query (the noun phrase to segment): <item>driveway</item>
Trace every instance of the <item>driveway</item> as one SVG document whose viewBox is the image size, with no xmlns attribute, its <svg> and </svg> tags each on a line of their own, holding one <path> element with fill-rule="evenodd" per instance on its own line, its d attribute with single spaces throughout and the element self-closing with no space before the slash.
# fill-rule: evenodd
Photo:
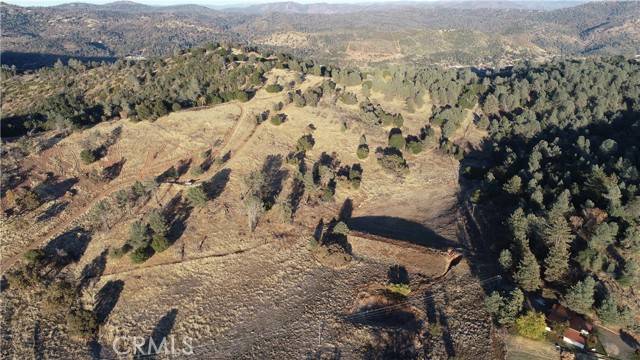
<svg viewBox="0 0 640 360">
<path fill-rule="evenodd" d="M 605 350 L 610 357 L 622 359 L 630 359 L 634 353 L 635 349 L 640 348 L 640 345 L 634 339 L 627 335 L 620 335 L 620 333 L 609 329 L 600 325 L 596 325 L 597 335 Z"/>
</svg>

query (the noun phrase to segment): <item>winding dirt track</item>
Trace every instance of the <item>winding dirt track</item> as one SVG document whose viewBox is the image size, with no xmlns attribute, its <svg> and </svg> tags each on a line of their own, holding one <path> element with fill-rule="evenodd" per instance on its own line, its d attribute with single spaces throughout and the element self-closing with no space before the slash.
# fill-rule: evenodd
<svg viewBox="0 0 640 360">
<path fill-rule="evenodd" d="M 153 157 L 149 151 L 146 156 L 144 164 L 139 172 L 122 177 L 115 180 L 107 185 L 101 190 L 84 206 L 74 209 L 71 214 L 68 214 L 69 220 L 56 225 L 45 233 L 39 236 L 32 242 L 23 248 L 22 251 L 8 258 L 2 257 L 0 264 L 0 274 L 4 273 L 23 257 L 24 253 L 29 250 L 39 248 L 50 239 L 60 235 L 69 230 L 74 224 L 91 210 L 95 204 L 109 196 L 116 191 L 130 187 L 136 181 L 140 181 L 152 176 L 181 160 L 179 157 L 173 157 L 159 162 L 153 163 Z M 214 151 L 214 155 L 219 155 L 218 151 L 228 147 L 243 122 L 245 113 L 243 106 L 238 103 L 234 103 L 240 110 L 239 118 L 234 127 L 224 135 L 222 144 Z M 197 177 L 195 180 L 202 180 L 214 169 L 210 169 L 209 171 Z M 240 144 L 242 145 L 249 139 L 245 137 Z M 219 104 L 222 105 L 228 105 L 229 103 Z"/>
</svg>

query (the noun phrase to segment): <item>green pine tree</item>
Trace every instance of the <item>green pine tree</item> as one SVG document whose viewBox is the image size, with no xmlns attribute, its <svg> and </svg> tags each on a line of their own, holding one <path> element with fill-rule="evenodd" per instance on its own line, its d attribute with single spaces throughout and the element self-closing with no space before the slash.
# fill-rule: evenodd
<svg viewBox="0 0 640 360">
<path fill-rule="evenodd" d="M 586 279 L 577 283 L 566 292 L 564 299 L 564 303 L 567 307 L 576 312 L 582 314 L 587 314 L 590 312 L 594 302 L 595 280 L 591 277 L 587 277 Z"/>
<path fill-rule="evenodd" d="M 508 221 L 511 231 L 514 237 L 517 241 L 521 243 L 526 240 L 527 236 L 528 228 L 528 221 L 522 208 L 518 208 L 510 217 Z"/>
<path fill-rule="evenodd" d="M 569 244 L 573 241 L 574 237 L 571 232 L 571 228 L 563 215 L 568 207 L 564 201 L 560 200 L 554 207 L 548 216 L 547 221 L 543 229 L 543 237 L 549 248 L 549 252 L 545 260 L 545 280 L 552 282 L 561 281 L 566 275 L 568 271 L 570 254 L 569 248 Z"/>
<path fill-rule="evenodd" d="M 569 267 L 569 251 L 568 244 L 564 242 L 559 242 L 554 244 L 550 247 L 549 252 L 545 260 L 545 269 L 544 276 L 546 281 L 551 282 L 555 282 L 563 280 L 567 275 Z"/>
<path fill-rule="evenodd" d="M 540 267 L 535 256 L 528 247 L 528 240 L 523 248 L 523 256 L 521 261 L 514 276 L 514 278 L 519 286 L 524 290 L 529 292 L 538 290 L 541 287 L 542 283 L 540 275 Z"/>
<path fill-rule="evenodd" d="M 137 221 L 131 224 L 130 233 L 129 244 L 134 248 L 140 248 L 146 247 L 149 243 L 150 237 L 149 237 L 147 225 L 139 221 Z"/>
<path fill-rule="evenodd" d="M 160 211 L 156 209 L 151 211 L 148 216 L 148 223 L 150 228 L 154 235 L 158 235 L 165 236 L 167 233 L 169 228 L 164 217 Z"/>
<path fill-rule="evenodd" d="M 620 314 L 618 309 L 618 305 L 614 298 L 610 296 L 608 296 L 596 310 L 598 315 L 599 319 L 606 323 L 610 324 L 614 324 L 619 322 L 620 318 Z"/>
</svg>

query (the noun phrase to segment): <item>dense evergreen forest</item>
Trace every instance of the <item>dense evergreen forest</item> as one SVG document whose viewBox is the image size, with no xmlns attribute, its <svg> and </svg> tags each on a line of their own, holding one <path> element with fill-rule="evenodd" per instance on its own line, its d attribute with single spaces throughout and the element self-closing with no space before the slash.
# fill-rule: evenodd
<svg viewBox="0 0 640 360">
<path fill-rule="evenodd" d="M 469 173 L 483 178 L 475 200 L 492 209 L 502 209 L 498 219 L 502 229 L 492 246 L 503 270 L 523 291 L 532 292 L 545 288 L 556 290 L 561 302 L 578 313 L 592 316 L 594 308 L 601 321 L 639 329 L 631 309 L 637 309 L 636 299 L 626 296 L 632 288 L 640 283 L 640 192 L 638 188 L 640 181 L 640 68 L 637 62 L 614 58 L 604 60 L 558 61 L 535 68 L 525 66 L 513 68 L 509 75 L 491 76 L 491 88 L 482 97 L 483 110 L 489 119 L 487 149 L 491 162 L 487 168 Z"/>
<path fill-rule="evenodd" d="M 166 58 L 140 62 L 119 61 L 109 65 L 75 63 L 42 70 L 30 76 L 29 80 L 44 83 L 53 96 L 36 96 L 33 107 L 5 104 L 12 111 L 2 122 L 3 136 L 19 135 L 32 130 L 79 128 L 117 117 L 127 117 L 133 120 L 152 120 L 171 111 L 233 100 L 247 101 L 264 82 L 263 74 L 271 68 L 287 68 L 305 74 L 325 76 L 353 91 L 358 90 L 364 97 L 345 91 L 340 98 L 344 104 L 356 104 L 359 99 L 362 120 L 402 128 L 402 115 L 388 113 L 367 98 L 371 92 L 383 93 L 387 99 L 402 99 L 409 114 L 430 100 L 434 110 L 423 132 L 402 138 L 402 132 L 391 133 L 388 161 L 396 161 L 390 167 L 406 169 L 401 151 L 405 146 L 414 152 L 426 142 L 438 142 L 442 150 L 462 159 L 461 171 L 474 185 L 468 197 L 485 215 L 492 239 L 485 239 L 489 252 L 499 262 L 503 275 L 524 292 L 550 291 L 562 303 L 578 313 L 599 317 L 601 321 L 640 329 L 632 311 L 638 307 L 628 295 L 632 288 L 640 284 L 640 142 L 640 65 L 637 61 L 619 57 L 580 60 L 562 59 L 542 64 L 524 62 L 510 68 L 478 71 L 421 66 L 391 66 L 366 72 L 327 66 L 281 54 L 259 54 L 248 47 L 236 54 L 230 48 L 215 44 Z M 461 123 L 466 109 L 473 112 L 476 126 L 488 132 L 482 149 L 466 153 L 449 139 Z M 4 100 L 18 99 L 25 89 L 20 76 L 3 69 Z M 505 325 L 512 321 L 504 305 L 519 289 L 510 295 L 495 293 L 490 299 L 495 316 Z M 302 106 L 316 104 L 324 92 L 319 87 L 302 94 L 290 94 L 291 101 Z M 439 139 L 433 130 L 440 127 Z"/>
</svg>

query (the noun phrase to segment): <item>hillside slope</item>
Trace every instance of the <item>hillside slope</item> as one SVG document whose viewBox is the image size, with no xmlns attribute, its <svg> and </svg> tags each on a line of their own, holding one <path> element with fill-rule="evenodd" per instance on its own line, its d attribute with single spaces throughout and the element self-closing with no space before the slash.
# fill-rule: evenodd
<svg viewBox="0 0 640 360">
<path fill-rule="evenodd" d="M 191 339 L 197 359 L 215 353 L 225 357 L 244 358 L 258 354 L 272 358 L 295 358 L 339 352 L 351 357 L 397 352 L 406 356 L 425 353 L 434 358 L 446 357 L 453 345 L 458 353 L 478 356 L 493 351 L 492 324 L 483 307 L 481 285 L 464 259 L 449 272 L 450 248 L 463 246 L 457 210 L 458 163 L 431 142 L 416 154 L 405 151 L 409 170 L 402 175 L 383 166 L 373 153 L 376 148 L 386 147 L 391 124 L 383 125 L 365 121 L 359 107 L 340 100 L 342 93 L 352 92 L 364 101 L 363 87 L 331 84 L 330 78 L 275 67 L 263 73 L 263 84 L 254 85 L 255 95 L 244 101 L 230 100 L 223 103 L 175 111 L 151 121 L 132 121 L 126 118 L 103 121 L 87 129 L 70 133 L 53 130 L 3 146 L 3 158 L 14 160 L 29 176 L 16 182 L 15 193 L 20 200 L 22 191 L 31 188 L 43 202 L 33 209 L 11 204 L 11 195 L 3 196 L 3 209 L 15 211 L 8 221 L 2 221 L 2 271 L 7 274 L 9 290 L 4 292 L 3 327 L 13 334 L 39 333 L 35 341 L 16 336 L 3 338 L 0 348 L 4 357 L 36 349 L 42 356 L 63 357 L 113 356 L 112 343 L 117 336 L 161 337 L 171 334 L 179 345 L 183 339 Z M 167 222 L 168 247 L 161 250 L 149 239 L 154 252 L 142 261 L 134 261 L 137 249 L 127 248 L 135 236 L 136 223 L 149 221 L 158 212 Z M 65 280 L 78 287 L 72 298 L 73 314 L 86 310 L 95 316 L 98 332 L 78 331 L 60 312 L 51 312 L 57 301 L 53 294 Z M 401 101 L 384 100 L 384 94 L 374 91 L 368 97 L 384 104 L 386 110 L 402 113 L 404 132 L 419 133 L 432 111 L 428 97 L 412 112 L 405 111 Z M 248 185 L 256 173 L 266 177 L 265 209 L 254 229 L 247 226 Z M 409 273 L 412 294 L 402 298 L 386 289 L 400 267 Z M 42 250 L 35 272 L 42 283 L 21 282 L 21 271 L 30 271 L 26 257 Z M 190 52 L 167 60 L 156 68 L 157 77 L 175 70 L 179 58 L 194 56 Z M 81 154 L 84 148 L 104 147 L 97 160 L 87 163 Z M 47 72 L 17 77 L 27 86 L 40 83 Z M 353 229 L 344 242 L 337 232 L 338 219 Z M 357 155 L 363 134 L 372 153 L 364 159 Z M 476 133 L 473 129 L 451 136 L 461 143 Z M 423 303 L 429 289 L 438 292 L 426 310 Z M 261 122 L 263 112 L 285 115 L 283 124 L 271 116 Z M 443 326 L 427 314 L 436 311 L 449 322 Z M 392 308 L 382 316 L 368 312 L 386 306 Z M 427 324 L 447 335 L 427 334 Z M 231 61 L 228 68 L 238 68 L 244 60 Z M 195 189 L 203 189 L 205 200 L 198 200 Z M 77 73 L 108 71 L 106 66 Z M 397 327 L 392 322 L 409 318 L 408 322 Z M 288 89 L 273 92 L 273 83 Z M 241 59 L 241 50 L 232 50 Z"/>
</svg>

